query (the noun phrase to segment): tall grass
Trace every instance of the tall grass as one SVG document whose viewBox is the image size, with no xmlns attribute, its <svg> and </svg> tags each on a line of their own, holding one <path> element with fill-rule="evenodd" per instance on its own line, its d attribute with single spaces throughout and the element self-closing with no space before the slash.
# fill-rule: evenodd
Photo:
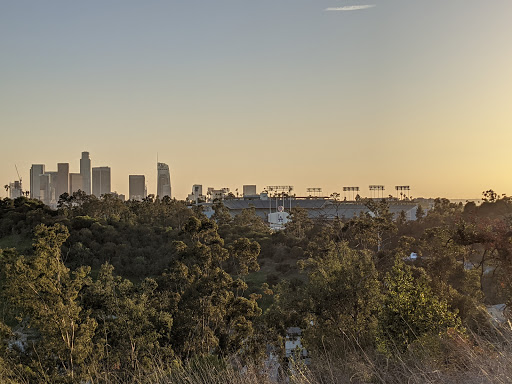
<svg viewBox="0 0 512 384">
<path fill-rule="evenodd" d="M 177 361 L 165 362 L 156 358 L 144 367 L 130 373 L 113 370 L 103 370 L 97 367 L 88 367 L 86 378 L 79 383 L 96 384 L 266 384 L 278 383 L 305 384 L 379 383 L 385 384 L 406 383 L 413 384 L 436 383 L 451 384 L 512 383 L 512 333 L 511 329 L 495 328 L 483 335 L 457 333 L 426 337 L 411 344 L 406 353 L 387 357 L 373 349 L 363 350 L 357 347 L 347 348 L 347 344 L 338 350 L 333 348 L 313 356 L 309 365 L 298 362 L 280 369 L 276 376 L 276 370 L 269 369 L 262 363 L 247 364 L 243 366 L 237 361 L 221 360 L 214 357 L 193 360 L 186 363 Z M 29 383 L 20 370 L 11 370 L 5 361 L 0 366 L 0 383 L 13 384 Z"/>
<path fill-rule="evenodd" d="M 484 335 L 452 333 L 441 336 L 430 336 L 417 341 L 410 345 L 406 353 L 386 356 L 375 351 L 364 351 L 355 349 L 348 354 L 343 350 L 343 356 L 330 351 L 312 360 L 312 364 L 301 371 L 302 383 L 320 384 L 355 383 L 406 383 L 410 384 L 439 383 L 448 384 L 463 383 L 467 384 L 498 383 L 512 383 L 512 333 L 510 329 L 494 328 Z"/>
</svg>

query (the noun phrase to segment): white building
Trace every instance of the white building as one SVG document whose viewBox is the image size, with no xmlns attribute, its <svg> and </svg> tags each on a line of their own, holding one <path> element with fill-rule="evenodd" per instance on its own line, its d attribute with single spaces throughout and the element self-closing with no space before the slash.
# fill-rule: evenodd
<svg viewBox="0 0 512 384">
<path fill-rule="evenodd" d="M 187 201 L 192 202 L 196 204 L 200 202 L 205 202 L 207 197 L 203 195 L 202 189 L 202 185 L 194 184 L 192 187 L 192 192 L 187 197 Z"/>
<path fill-rule="evenodd" d="M 281 230 L 285 228 L 285 226 L 289 221 L 289 215 L 286 211 L 285 213 L 282 206 L 279 206 L 277 212 L 273 212 L 268 214 L 268 222 L 270 225 L 271 229 L 276 230 Z"/>
<path fill-rule="evenodd" d="M 302 345 L 301 340 L 302 330 L 298 327 L 291 327 L 286 330 L 285 347 L 285 357 L 289 360 L 291 369 L 293 367 L 292 360 L 302 360 L 306 365 L 310 363 L 310 360 L 308 356 L 308 352 Z"/>
<path fill-rule="evenodd" d="M 229 188 L 214 189 L 213 187 L 209 187 L 207 191 L 208 200 L 209 202 L 222 201 L 229 194 L 230 190 Z"/>
</svg>

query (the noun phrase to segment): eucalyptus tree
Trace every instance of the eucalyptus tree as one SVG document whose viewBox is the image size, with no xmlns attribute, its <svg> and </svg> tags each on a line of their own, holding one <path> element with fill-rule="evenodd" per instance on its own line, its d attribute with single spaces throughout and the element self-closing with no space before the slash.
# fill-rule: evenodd
<svg viewBox="0 0 512 384">
<path fill-rule="evenodd" d="M 361 345 L 367 345 L 373 343 L 377 326 L 377 317 L 381 300 L 380 287 L 377 271 L 374 264 L 371 252 L 351 249 L 345 241 L 334 247 L 327 253 L 312 254 L 311 257 L 299 263 L 302 270 L 307 273 L 308 280 L 303 291 L 303 302 L 301 310 L 308 326 L 307 341 L 316 348 L 322 348 L 322 343 L 344 340 L 355 340 Z"/>
<path fill-rule="evenodd" d="M 67 228 L 59 224 L 52 226 L 39 225 L 35 230 L 34 256 L 28 257 L 21 256 L 5 265 L 5 293 L 21 324 L 35 331 L 33 345 L 25 348 L 25 353 L 31 357 L 30 365 L 38 381 L 57 382 L 71 382 L 82 378 L 84 364 L 92 357 L 93 347 L 92 340 L 97 324 L 88 311 L 81 306 L 81 297 L 83 289 L 92 282 L 89 276 L 90 267 L 83 266 L 72 272 L 63 263 L 61 255 L 61 247 L 69 235 Z"/>
<path fill-rule="evenodd" d="M 168 272 L 159 280 L 160 288 L 171 292 L 175 301 L 174 323 L 171 334 L 171 342 L 174 350 L 179 356 L 187 358 L 193 355 L 213 354 L 248 353 L 247 346 L 254 337 L 253 321 L 262 313 L 256 301 L 257 296 L 244 297 L 243 293 L 248 287 L 241 279 L 235 279 L 222 267 L 230 256 L 230 251 L 237 262 L 239 273 L 243 274 L 257 267 L 256 259 L 260 245 L 247 239 L 238 239 L 231 248 L 224 247 L 224 241 L 217 233 L 218 226 L 215 222 L 207 219 L 200 220 L 192 216 L 184 227 L 180 240 L 175 242 L 175 259 Z"/>
</svg>

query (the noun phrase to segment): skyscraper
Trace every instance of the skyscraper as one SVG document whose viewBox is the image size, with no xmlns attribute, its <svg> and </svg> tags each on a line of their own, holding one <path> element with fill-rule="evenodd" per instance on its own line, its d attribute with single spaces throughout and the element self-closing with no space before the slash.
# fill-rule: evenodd
<svg viewBox="0 0 512 384">
<path fill-rule="evenodd" d="M 40 181 L 40 175 L 45 173 L 45 164 L 33 164 L 30 170 L 30 198 L 35 199 L 42 200 L 41 194 L 40 192 L 41 188 Z"/>
<path fill-rule="evenodd" d="M 80 160 L 80 173 L 82 176 L 82 189 L 86 194 L 90 195 L 91 193 L 91 161 L 89 157 L 89 152 L 82 152 L 82 156 Z"/>
<path fill-rule="evenodd" d="M 69 163 L 58 163 L 57 166 L 57 175 L 56 194 L 55 198 L 58 200 L 61 195 L 65 193 L 69 193 Z"/>
<path fill-rule="evenodd" d="M 146 197 L 146 193 L 145 176 L 143 175 L 129 175 L 129 200 L 135 200 L 140 201 Z"/>
<path fill-rule="evenodd" d="M 79 173 L 70 173 L 70 183 L 69 188 L 70 192 L 68 193 L 72 194 L 79 191 L 79 190 L 83 191 L 83 175 Z"/>
<path fill-rule="evenodd" d="M 8 186 L 9 192 L 9 198 L 11 199 L 15 199 L 20 197 L 23 195 L 22 186 L 21 180 L 18 180 L 11 183 L 9 183 L 9 188 Z"/>
<path fill-rule="evenodd" d="M 57 183 L 58 173 L 53 171 L 46 171 L 45 173 L 39 176 L 40 190 L 39 192 L 40 196 L 40 200 L 42 201 L 47 205 L 52 206 L 56 206 L 57 202 L 55 196 L 56 185 Z"/>
<path fill-rule="evenodd" d="M 100 197 L 105 194 L 111 194 L 111 171 L 110 167 L 105 166 L 103 167 L 92 167 L 92 194 L 96 196 L 96 197 Z"/>
<path fill-rule="evenodd" d="M 161 200 L 165 196 L 171 197 L 171 186 L 169 166 L 164 163 L 157 163 L 157 195 Z"/>
</svg>

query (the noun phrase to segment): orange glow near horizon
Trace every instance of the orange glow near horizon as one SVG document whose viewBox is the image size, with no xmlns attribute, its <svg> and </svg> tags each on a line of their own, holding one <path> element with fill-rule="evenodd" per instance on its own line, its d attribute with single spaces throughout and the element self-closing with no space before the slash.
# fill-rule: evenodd
<svg viewBox="0 0 512 384">
<path fill-rule="evenodd" d="M 111 166 L 113 190 L 128 195 L 128 174 L 145 174 L 149 193 L 156 193 L 156 155 L 170 166 L 173 195 L 183 200 L 194 184 L 243 190 L 242 184 L 256 184 L 259 191 L 269 184 L 294 185 L 296 195 L 305 195 L 306 187 L 321 187 L 326 195 L 352 185 L 360 186 L 362 196 L 369 196 L 368 184 L 385 184 L 387 194 L 395 195 L 394 185 L 410 185 L 412 197 L 479 198 L 485 189 L 512 195 L 509 148 L 512 141 L 512 44 L 511 1 L 499 0 L 491 4 L 475 0 L 431 1 L 375 0 L 370 7 L 349 11 L 325 11 L 338 5 L 335 1 L 280 0 L 275 2 L 236 3 L 220 0 L 214 4 L 172 1 L 143 5 L 135 1 L 107 5 L 102 2 L 35 4 L 33 9 L 12 2 L 0 16 L 0 42 L 4 60 L 0 61 L 0 124 L 1 128 L 0 179 L 4 185 L 17 179 L 15 163 L 28 190 L 30 164 L 45 163 L 47 171 L 55 169 L 57 162 L 70 162 L 70 172 L 78 172 L 81 151 L 90 151 L 93 166 Z"/>
</svg>

